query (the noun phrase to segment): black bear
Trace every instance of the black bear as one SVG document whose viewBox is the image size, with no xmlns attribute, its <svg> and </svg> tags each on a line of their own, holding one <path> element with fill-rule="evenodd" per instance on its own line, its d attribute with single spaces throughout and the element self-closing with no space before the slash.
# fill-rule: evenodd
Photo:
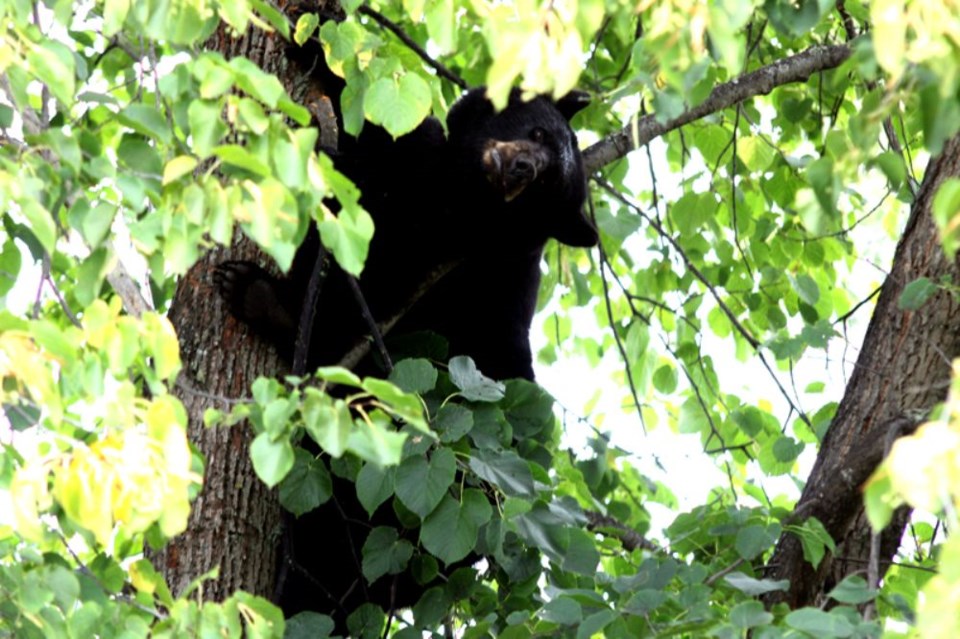
<svg viewBox="0 0 960 639">
<path fill-rule="evenodd" d="M 447 339 L 450 355 L 470 355 L 484 374 L 498 379 L 534 377 L 529 332 L 535 307 L 544 245 L 551 237 L 571 246 L 588 247 L 598 242 L 597 231 L 583 212 L 587 188 L 580 153 L 568 119 L 585 105 L 580 93 L 555 102 L 541 96 L 527 101 L 514 91 L 506 108 L 497 113 L 482 88 L 469 91 L 449 110 L 446 138 L 438 121 L 429 119 L 413 132 L 394 141 L 381 129 L 368 125 L 358 139 L 343 137 L 334 164 L 361 188 L 363 206 L 371 213 L 376 226 L 368 260 L 358 284 L 373 315 L 379 322 L 403 310 L 424 279 L 441 264 L 457 264 L 410 308 L 391 332 L 397 334 L 431 331 Z M 411 606 L 425 589 L 406 574 L 367 585 L 360 570 L 360 548 L 372 524 L 397 525 L 397 516 L 385 504 L 370 522 L 358 504 L 349 481 L 335 479 L 334 499 L 288 526 L 289 565 L 281 585 L 280 603 L 287 616 L 305 609 L 332 614 L 339 630 L 344 630 L 346 614 L 367 601 L 389 609 Z M 317 234 L 313 231 L 298 252 L 289 276 L 277 279 L 250 262 L 227 262 L 219 266 L 214 279 L 231 312 L 290 357 L 309 275 L 317 256 Z M 336 363 L 369 330 L 344 274 L 333 268 L 325 280 L 316 311 L 307 369 Z"/>
<path fill-rule="evenodd" d="M 555 103 L 541 96 L 525 102 L 515 91 L 506 109 L 497 114 L 482 88 L 470 91 L 451 108 L 447 121 L 449 136 L 446 140 L 439 122 L 430 118 L 413 132 L 394 141 L 381 129 L 368 125 L 358 140 L 345 136 L 334 164 L 362 189 L 362 204 L 373 215 L 376 231 L 359 285 L 375 319 L 382 320 L 394 316 L 410 299 L 428 274 L 440 265 L 458 261 L 458 266 L 444 277 L 403 316 L 394 334 L 430 329 L 449 340 L 449 355 L 471 355 L 482 372 L 494 378 L 534 378 L 528 336 L 540 278 L 540 262 L 544 245 L 550 237 L 572 246 L 593 246 L 598 233 L 584 215 L 585 179 L 576 139 L 566 120 L 585 105 L 579 93 Z M 214 277 L 233 315 L 247 323 L 288 357 L 292 355 L 297 323 L 317 249 L 316 233 L 311 233 L 297 254 L 289 276 L 276 279 L 251 262 L 230 262 L 220 265 Z M 335 269 L 325 281 L 316 314 L 307 369 L 335 364 L 368 330 L 344 276 Z"/>
</svg>

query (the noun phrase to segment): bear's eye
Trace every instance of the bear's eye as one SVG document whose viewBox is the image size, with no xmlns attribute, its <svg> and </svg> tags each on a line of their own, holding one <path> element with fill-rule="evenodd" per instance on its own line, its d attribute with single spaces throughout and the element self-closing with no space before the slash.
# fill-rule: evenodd
<svg viewBox="0 0 960 639">
<path fill-rule="evenodd" d="M 535 127 L 530 131 L 529 136 L 531 140 L 538 143 L 543 142 L 546 137 L 546 133 L 545 130 L 539 127 Z"/>
</svg>

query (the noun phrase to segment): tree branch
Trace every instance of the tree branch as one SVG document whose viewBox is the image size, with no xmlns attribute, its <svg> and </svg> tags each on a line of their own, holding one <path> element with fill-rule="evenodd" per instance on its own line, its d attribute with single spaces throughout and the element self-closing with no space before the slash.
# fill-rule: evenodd
<svg viewBox="0 0 960 639">
<path fill-rule="evenodd" d="M 584 510 L 588 522 L 587 529 L 608 536 L 617 538 L 626 550 L 631 551 L 638 549 L 642 549 L 654 552 L 664 552 L 663 550 L 636 531 L 612 516 L 604 515 L 596 511 Z"/>
<path fill-rule="evenodd" d="M 439 265 L 427 273 L 418 287 L 409 297 L 403 306 L 388 318 L 376 323 L 376 327 L 382 336 L 387 335 L 390 331 L 417 302 L 443 277 L 460 264 L 460 260 L 453 260 Z M 341 359 L 337 365 L 351 370 L 370 352 L 371 340 L 361 339 Z"/>
<path fill-rule="evenodd" d="M 805 81 L 814 73 L 838 67 L 851 55 L 852 49 L 846 45 L 825 45 L 814 47 L 717 86 L 705 101 L 671 120 L 662 123 L 652 114 L 636 119 L 619 132 L 611 135 L 586 149 L 583 154 L 584 167 L 588 174 L 592 173 L 666 133 L 698 119 L 756 96 L 770 93 L 773 89 L 786 84 Z"/>
</svg>

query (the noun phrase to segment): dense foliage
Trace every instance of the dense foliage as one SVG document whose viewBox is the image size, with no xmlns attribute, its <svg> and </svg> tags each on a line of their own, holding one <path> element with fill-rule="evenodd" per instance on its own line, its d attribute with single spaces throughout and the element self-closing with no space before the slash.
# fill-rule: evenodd
<svg viewBox="0 0 960 639">
<path fill-rule="evenodd" d="M 363 547 L 363 573 L 372 581 L 415 565 L 425 578 L 475 552 L 490 560 L 459 569 L 398 619 L 368 605 L 350 619 L 357 636 L 416 636 L 448 626 L 464 637 L 594 636 L 845 637 L 957 635 L 958 549 L 927 516 L 914 523 L 902 556 L 877 589 L 857 574 L 836 585 L 823 608 L 764 607 L 756 597 L 786 584 L 764 578 L 764 562 L 782 532 L 797 534 L 814 565 L 834 543 L 816 520 L 791 517 L 795 490 L 835 411 L 851 325 L 861 328 L 928 161 L 960 127 L 960 5 L 944 2 L 699 2 L 411 0 L 343 1 L 348 18 L 338 23 L 308 12 L 293 20 L 265 1 L 3 1 L 0 57 L 0 235 L 0 397 L 5 411 L 0 458 L 0 636 L 321 636 L 329 620 L 311 614 L 288 620 L 264 598 L 239 591 L 221 603 L 203 599 L 203 574 L 188 592 L 173 593 L 142 552 L 182 532 L 202 480 L 204 459 L 186 440 L 186 413 L 174 393 L 181 366 L 175 333 L 164 315 L 177 281 L 210 245 L 231 243 L 236 226 L 286 269 L 312 218 L 340 267 L 359 273 L 374 229 L 352 186 L 317 148 L 318 130 L 280 82 L 243 57 L 227 58 L 202 46 L 222 22 L 237 36 L 252 28 L 301 44 L 320 39 L 332 70 L 348 81 L 341 101 L 345 131 L 356 132 L 366 119 L 400 136 L 431 114 L 442 117 L 461 89 L 372 17 L 386 16 L 446 70 L 503 103 L 511 86 L 560 96 L 574 86 L 590 91 L 595 100 L 572 124 L 597 158 L 603 142 L 650 112 L 666 124 L 709 99 L 714 88 L 761 69 L 783 66 L 815 45 L 847 45 L 850 57 L 799 82 L 773 85 L 666 132 L 657 142 L 595 170 L 592 207 L 603 241 L 593 253 L 550 245 L 541 297 L 542 364 L 571 360 L 596 372 L 574 380 L 596 391 L 559 420 L 550 396 L 533 383 L 488 381 L 466 359 L 447 360 L 442 348 L 399 362 L 388 380 L 359 379 L 345 369 L 324 369 L 306 379 L 258 380 L 246 401 L 208 417 L 221 423 L 245 420 L 257 433 L 250 451 L 256 471 L 292 513 L 303 513 L 330 498 L 331 472 L 354 483 L 368 511 L 389 500 L 420 534 L 415 543 L 388 528 L 373 528 Z M 871 516 L 878 527 L 901 501 L 926 509 L 956 529 L 958 404 L 954 396 L 940 416 L 897 445 L 868 492 Z M 678 446 L 698 440 L 710 456 L 660 473 L 640 429 L 673 433 Z M 950 181 L 937 194 L 933 211 L 951 256 L 958 245 L 959 181 Z M 702 504 L 685 507 L 683 480 L 712 462 L 724 473 Z M 901 300 L 908 311 L 955 283 L 919 280 Z M 589 434 L 586 447 L 565 436 L 581 412 Z M 316 458 L 297 445 L 306 436 L 326 453 Z M 351 391 L 327 395 L 329 383 Z"/>
</svg>

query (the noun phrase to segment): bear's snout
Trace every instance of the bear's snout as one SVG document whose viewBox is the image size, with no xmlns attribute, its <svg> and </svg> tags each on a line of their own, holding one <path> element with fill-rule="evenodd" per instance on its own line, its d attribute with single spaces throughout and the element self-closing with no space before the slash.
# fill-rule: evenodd
<svg viewBox="0 0 960 639">
<path fill-rule="evenodd" d="M 525 140 L 513 140 L 509 141 L 489 140 L 485 146 L 482 156 L 482 162 L 487 179 L 500 193 L 507 202 L 519 196 L 530 184 L 534 182 L 548 164 L 549 156 L 542 146 L 534 142 Z"/>
</svg>

